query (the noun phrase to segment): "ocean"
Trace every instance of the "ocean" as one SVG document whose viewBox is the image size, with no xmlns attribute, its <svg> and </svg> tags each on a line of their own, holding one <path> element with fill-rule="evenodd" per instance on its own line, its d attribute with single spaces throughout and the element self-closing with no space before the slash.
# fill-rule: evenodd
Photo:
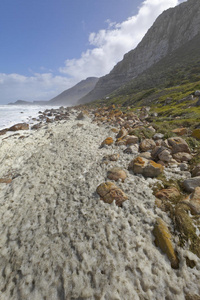
<svg viewBox="0 0 200 300">
<path fill-rule="evenodd" d="M 44 110 L 52 108 L 49 106 L 35 106 L 37 105 L 32 106 L 26 105 L 22 106 L 14 105 L 0 105 L 0 130 L 5 128 L 10 127 L 15 124 L 23 122 L 30 124 L 34 123 L 32 120 L 33 117 L 37 117 L 39 115 L 39 111 L 44 111 Z M 52 107 L 56 108 L 58 107 Z"/>
</svg>

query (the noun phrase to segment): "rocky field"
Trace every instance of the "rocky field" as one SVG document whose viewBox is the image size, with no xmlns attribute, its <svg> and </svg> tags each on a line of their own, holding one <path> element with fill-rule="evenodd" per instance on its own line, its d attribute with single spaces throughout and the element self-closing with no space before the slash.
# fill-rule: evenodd
<svg viewBox="0 0 200 300">
<path fill-rule="evenodd" d="M 200 240 L 199 236 L 200 224 L 200 167 L 198 163 L 198 128 L 192 131 L 183 127 L 175 128 L 169 137 L 160 132 L 148 120 L 148 108 L 143 108 L 135 112 L 128 110 L 124 111 L 114 106 L 99 108 L 90 108 L 82 106 L 74 108 L 62 108 L 41 113 L 39 122 L 30 129 L 21 125 L 0 132 L 0 205 L 1 229 L 0 254 L 0 300 L 79 299 L 157 299 L 200 300 Z"/>
</svg>

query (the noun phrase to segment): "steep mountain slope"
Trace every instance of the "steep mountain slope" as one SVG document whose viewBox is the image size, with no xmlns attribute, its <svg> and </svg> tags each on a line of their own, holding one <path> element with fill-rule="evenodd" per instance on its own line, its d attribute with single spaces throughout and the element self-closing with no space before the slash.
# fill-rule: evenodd
<svg viewBox="0 0 200 300">
<path fill-rule="evenodd" d="M 95 86 L 98 81 L 98 78 L 94 77 L 90 77 L 84 80 L 83 80 L 71 88 L 66 90 L 57 96 L 53 98 L 49 101 L 48 100 L 47 105 L 67 105 L 71 104 L 75 105 L 80 98 L 81 98 L 91 91 Z"/>
<path fill-rule="evenodd" d="M 194 38 L 200 31 L 200 20 L 199 16 L 200 12 L 200 0 L 189 0 L 173 8 L 171 8 L 163 12 L 157 19 L 136 48 L 125 55 L 123 60 L 117 64 L 109 74 L 99 79 L 99 80 L 94 90 L 80 100 L 81 103 L 89 102 L 103 97 L 109 94 L 131 80 L 135 78 L 166 56 L 171 54 L 177 49 L 182 47 Z"/>
</svg>

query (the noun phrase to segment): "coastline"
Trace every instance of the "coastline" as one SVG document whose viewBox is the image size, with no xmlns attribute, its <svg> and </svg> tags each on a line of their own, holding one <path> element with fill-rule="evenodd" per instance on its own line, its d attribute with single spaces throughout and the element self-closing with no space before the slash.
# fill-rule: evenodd
<svg viewBox="0 0 200 300">
<path fill-rule="evenodd" d="M 178 300 L 185 299 L 185 293 L 199 294 L 200 277 L 198 267 L 193 269 L 187 267 L 184 257 L 188 256 L 196 262 L 198 266 L 200 261 L 197 257 L 186 249 L 177 248 L 180 260 L 180 270 L 173 270 L 167 258 L 154 244 L 154 239 L 152 232 L 157 216 L 161 216 L 170 228 L 171 222 L 167 214 L 155 208 L 155 198 L 149 185 L 156 180 L 135 175 L 127 171 L 127 177 L 124 182 L 118 181 L 117 185 L 128 195 L 128 200 L 124 202 L 122 207 L 117 207 L 114 202 L 110 205 L 101 201 L 96 192 L 97 186 L 106 180 L 108 168 L 116 166 L 126 169 L 131 159 L 138 155 L 137 150 L 132 155 L 124 153 L 124 147 L 108 146 L 100 148 L 102 141 L 108 137 L 114 138 L 116 134 L 112 131 L 113 126 L 106 124 L 99 125 L 92 122 L 91 118 L 87 116 L 80 120 L 75 119 L 79 113 L 72 108 L 67 119 L 52 123 L 45 124 L 36 131 L 23 131 L 7 138 L 1 135 L 0 152 L 0 172 L 2 177 L 13 178 L 9 184 L 3 183 L 0 187 L 1 249 L 0 266 L 1 270 L 0 291 L 0 298 L 13 300 L 20 299 L 40 300 L 46 298 L 51 300 L 64 299 L 161 299 L 167 298 Z M 117 152 L 120 156 L 119 160 L 105 163 L 103 157 Z"/>
</svg>

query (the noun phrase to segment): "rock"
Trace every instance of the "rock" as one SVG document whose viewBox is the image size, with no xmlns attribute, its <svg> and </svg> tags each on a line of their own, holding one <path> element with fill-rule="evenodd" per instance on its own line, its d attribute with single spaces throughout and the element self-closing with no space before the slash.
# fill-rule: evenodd
<svg viewBox="0 0 200 300">
<path fill-rule="evenodd" d="M 180 163 L 179 165 L 180 171 L 187 171 L 188 169 L 188 165 L 185 163 Z M 200 176 L 200 173 L 199 174 Z M 198 176 L 198 175 L 197 174 L 197 176 Z"/>
<path fill-rule="evenodd" d="M 97 192 L 105 203 L 107 203 L 111 204 L 114 200 L 116 201 L 116 205 L 121 206 L 123 202 L 127 200 L 128 198 L 126 194 L 118 187 L 113 183 L 111 182 L 107 182 L 100 184 L 97 188 Z"/>
<path fill-rule="evenodd" d="M 138 146 L 136 143 L 135 145 L 131 145 L 124 150 L 123 152 L 129 154 L 134 154 L 138 152 Z"/>
<path fill-rule="evenodd" d="M 169 150 L 165 149 L 159 153 L 158 154 L 159 161 L 160 160 L 164 162 L 169 162 L 172 158 L 172 157 Z"/>
<path fill-rule="evenodd" d="M 177 128 L 171 131 L 179 136 L 181 136 L 187 134 L 188 130 L 187 128 Z"/>
<path fill-rule="evenodd" d="M 153 230 L 153 234 L 155 238 L 155 245 L 161 249 L 167 256 L 169 260 L 171 263 L 171 267 L 175 269 L 178 269 L 179 267 L 179 260 L 173 246 L 172 241 L 172 237 L 168 228 L 163 220 L 159 218 L 157 218 L 156 223 Z"/>
<path fill-rule="evenodd" d="M 181 152 L 190 153 L 190 150 L 188 145 L 185 140 L 179 137 L 174 137 L 172 138 L 168 138 L 168 142 L 169 144 L 172 148 L 172 154 L 175 154 Z"/>
<path fill-rule="evenodd" d="M 118 129 L 116 128 L 111 128 L 111 131 L 115 133 L 119 132 L 118 131 Z"/>
<path fill-rule="evenodd" d="M 132 161 L 131 161 L 128 167 L 128 169 L 133 171 L 136 174 L 141 174 L 145 177 L 156 177 L 163 172 L 164 167 L 162 165 L 158 164 L 151 160 L 146 159 L 139 156 Z"/>
<path fill-rule="evenodd" d="M 200 176 L 196 177 L 195 177 L 188 179 L 184 180 L 183 182 L 183 186 L 187 192 L 192 192 L 194 191 L 196 187 L 200 187 Z"/>
<path fill-rule="evenodd" d="M 193 137 L 197 139 L 200 139 L 200 128 L 196 128 L 198 129 L 194 129 L 191 135 Z"/>
<path fill-rule="evenodd" d="M 117 153 L 118 154 L 113 154 L 108 156 L 109 160 L 112 161 L 117 161 L 119 159 L 120 155 Z"/>
<path fill-rule="evenodd" d="M 29 128 L 29 125 L 25 123 L 20 123 L 16 124 L 9 128 L 8 130 L 11 131 L 26 130 L 30 129 Z"/>
<path fill-rule="evenodd" d="M 196 164 L 198 165 L 194 167 L 192 171 L 192 177 L 195 177 L 200 176 L 200 164 Z"/>
<path fill-rule="evenodd" d="M 180 197 L 181 194 L 180 193 L 177 188 L 173 187 L 169 187 L 171 188 L 163 189 L 159 191 L 155 194 L 155 197 L 162 200 L 171 200 L 171 201 L 175 200 Z"/>
<path fill-rule="evenodd" d="M 128 135 L 128 132 L 123 126 L 118 133 L 116 137 L 117 139 L 121 138 L 121 139 Z"/>
<path fill-rule="evenodd" d="M 137 144 L 138 142 L 138 137 L 133 135 L 131 136 L 127 136 L 126 143 L 127 147 L 128 145 Z"/>
<path fill-rule="evenodd" d="M 6 134 L 8 130 L 7 127 L 6 129 L 0 130 L 0 136 Z"/>
<path fill-rule="evenodd" d="M 140 152 L 140 157 L 150 160 L 151 160 L 151 153 L 149 152 L 142 152 L 141 154 Z"/>
<path fill-rule="evenodd" d="M 153 133 L 157 132 L 156 131 L 155 128 L 154 128 L 151 126 L 150 126 L 146 129 Z"/>
<path fill-rule="evenodd" d="M 156 133 L 153 137 L 154 141 L 155 140 L 163 139 L 164 135 L 165 134 L 160 133 Z"/>
<path fill-rule="evenodd" d="M 162 146 L 157 146 L 152 150 L 151 155 L 152 159 L 156 161 L 158 161 L 160 159 L 159 156 L 163 151 L 167 150 L 169 151 L 166 147 Z"/>
<path fill-rule="evenodd" d="M 180 152 L 179 153 L 173 154 L 173 158 L 178 162 L 181 162 L 186 161 L 186 162 L 191 160 L 192 159 L 192 155 L 188 153 Z"/>
<path fill-rule="evenodd" d="M 78 120 L 83 120 L 85 117 L 86 116 L 82 113 L 84 112 L 80 112 L 76 118 Z"/>
<path fill-rule="evenodd" d="M 155 142 L 151 139 L 145 139 L 140 143 L 139 147 L 142 152 L 146 152 L 146 151 L 154 149 L 156 146 Z"/>
<path fill-rule="evenodd" d="M 190 209 L 192 214 L 196 215 L 200 215 L 200 187 L 196 187 L 193 193 L 190 195 L 184 200 L 182 202 L 189 206 Z"/>
<path fill-rule="evenodd" d="M 200 96 L 200 90 L 196 90 L 194 93 L 195 96 Z"/>
<path fill-rule="evenodd" d="M 31 128 L 32 130 L 36 130 L 40 128 L 41 128 L 41 124 L 39 122 L 38 124 L 34 124 Z"/>
<path fill-rule="evenodd" d="M 0 183 L 4 183 L 8 184 L 12 182 L 12 179 L 10 178 L 0 178 Z"/>
<path fill-rule="evenodd" d="M 117 167 L 115 167 L 113 168 L 109 170 L 108 170 L 107 174 L 107 178 L 111 180 L 115 180 L 116 181 L 120 179 L 123 181 L 125 180 L 127 176 L 125 171 Z"/>
<path fill-rule="evenodd" d="M 114 142 L 112 137 L 109 137 L 105 139 L 102 143 L 100 147 L 102 147 L 106 145 L 112 145 Z"/>
</svg>

